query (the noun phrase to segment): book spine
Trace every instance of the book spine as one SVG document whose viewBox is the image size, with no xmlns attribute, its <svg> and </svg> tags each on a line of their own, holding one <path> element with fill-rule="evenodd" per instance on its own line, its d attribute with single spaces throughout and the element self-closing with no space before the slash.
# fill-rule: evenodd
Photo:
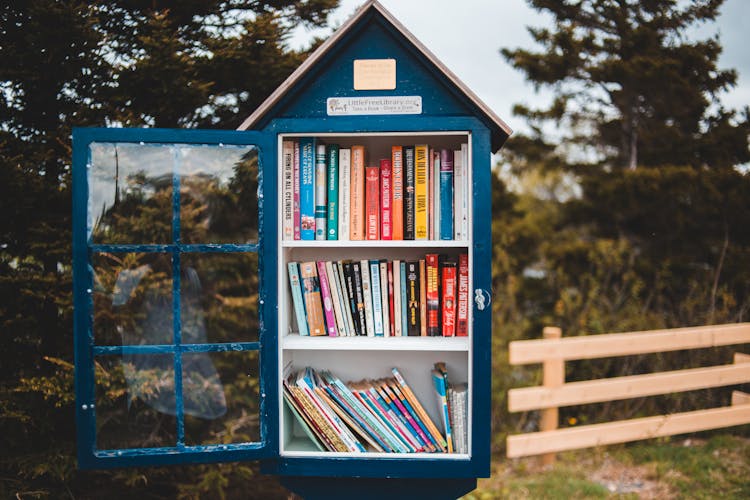
<svg viewBox="0 0 750 500">
<path fill-rule="evenodd" d="M 388 422 L 391 430 L 408 449 L 408 451 L 413 452 L 421 451 L 422 447 L 392 409 L 372 386 L 368 384 L 367 386 L 363 387 L 360 393 L 367 397 L 382 416 L 382 420 Z"/>
<path fill-rule="evenodd" d="M 406 262 L 401 261 L 399 269 L 400 281 L 401 311 L 401 336 L 408 336 L 409 312 L 408 290 L 409 286 L 407 279 L 407 267 Z"/>
<path fill-rule="evenodd" d="M 294 142 L 286 140 L 282 142 L 282 240 L 292 240 L 294 237 L 294 202 L 293 198 L 294 194 Z"/>
<path fill-rule="evenodd" d="M 461 144 L 462 160 L 464 167 L 464 173 L 462 185 L 461 216 L 460 224 L 461 226 L 461 240 L 469 240 L 469 225 L 468 218 L 470 199 L 470 173 L 471 169 L 470 167 L 468 143 Z"/>
<path fill-rule="evenodd" d="M 454 221 L 453 208 L 454 193 L 453 184 L 453 168 L 454 152 L 449 149 L 442 149 L 440 153 L 441 157 L 440 162 L 440 198 L 447 201 L 441 205 L 440 222 L 440 240 L 451 240 L 454 236 L 454 229 L 453 225 Z"/>
<path fill-rule="evenodd" d="M 442 335 L 446 337 L 450 337 L 455 335 L 456 299 L 456 262 L 448 260 L 443 263 L 441 271 L 443 300 L 442 301 Z"/>
<path fill-rule="evenodd" d="M 415 205 L 414 228 L 414 240 L 426 240 L 428 236 L 428 151 L 429 149 L 427 145 L 418 145 L 414 147 L 415 167 Z"/>
<path fill-rule="evenodd" d="M 288 269 L 289 281 L 293 300 L 293 304 L 298 328 L 299 335 L 304 336 L 308 336 L 309 332 L 307 324 L 299 272 L 299 267 L 297 262 L 289 262 L 287 265 Z"/>
<path fill-rule="evenodd" d="M 365 155 L 364 146 L 352 146 L 351 151 L 350 218 L 350 239 L 356 241 L 365 240 Z"/>
<path fill-rule="evenodd" d="M 419 294 L 420 290 L 419 283 L 419 263 L 416 261 L 410 261 L 406 263 L 406 272 L 408 303 L 408 328 L 407 332 L 408 336 L 420 336 L 420 299 Z"/>
<path fill-rule="evenodd" d="M 426 283 L 427 323 L 427 336 L 440 336 L 441 334 L 439 321 L 440 307 L 438 284 L 438 254 L 428 254 L 425 256 L 426 264 L 426 270 L 427 276 Z"/>
<path fill-rule="evenodd" d="M 366 240 L 380 240 L 380 196 L 379 192 L 380 178 L 380 171 L 379 167 L 366 167 L 365 201 L 366 205 Z"/>
<path fill-rule="evenodd" d="M 427 336 L 427 325 L 426 282 L 426 264 L 425 259 L 419 259 L 419 278 L 420 296 L 419 308 L 420 320 L 420 336 Z"/>
<path fill-rule="evenodd" d="M 390 336 L 388 295 L 387 265 L 385 260 L 375 261 L 377 264 L 375 271 L 379 276 L 380 293 L 379 295 L 380 309 L 380 314 L 382 326 L 382 335 L 386 337 Z"/>
<path fill-rule="evenodd" d="M 390 390 L 390 389 L 385 383 L 376 389 L 386 403 L 390 405 L 393 410 L 399 417 L 424 450 L 430 452 L 436 450 L 431 442 L 422 431 L 420 427 L 414 419 L 411 414 L 403 405 L 400 401 Z"/>
<path fill-rule="evenodd" d="M 385 336 L 395 336 L 395 318 L 394 314 L 395 310 L 394 299 L 393 265 L 393 263 L 381 261 L 381 270 L 384 264 L 386 268 L 385 273 L 388 285 L 387 296 L 388 311 L 386 317 L 388 328 Z"/>
<path fill-rule="evenodd" d="M 300 168 L 301 172 L 300 199 L 301 240 L 315 240 L 315 138 L 300 138 Z"/>
<path fill-rule="evenodd" d="M 405 181 L 404 204 L 404 240 L 415 240 L 415 169 L 414 146 L 403 146 L 403 164 Z"/>
<path fill-rule="evenodd" d="M 441 194 L 440 186 L 438 181 L 440 178 L 440 153 L 434 150 L 432 154 L 433 162 L 433 166 L 432 170 L 433 176 L 436 180 L 434 188 L 432 192 L 433 196 L 432 211 L 434 215 L 432 222 L 433 234 L 438 236 L 438 240 L 440 234 Z"/>
<path fill-rule="evenodd" d="M 439 179 L 434 174 L 434 162 L 435 156 L 432 148 L 428 148 L 427 157 L 427 220 L 427 239 L 434 240 L 437 233 L 434 231 L 436 223 L 437 217 L 440 214 L 434 210 L 435 205 L 436 179 Z"/>
<path fill-rule="evenodd" d="M 392 421 L 396 422 L 400 432 L 409 442 L 415 451 L 423 451 L 427 448 L 417 433 L 413 429 L 408 421 L 395 404 L 380 388 L 371 386 L 368 389 L 373 399 L 377 400 L 384 409 L 385 407 Z"/>
<path fill-rule="evenodd" d="M 337 329 L 336 328 L 335 315 L 333 308 L 333 299 L 331 294 L 330 283 L 327 276 L 325 261 L 318 261 L 317 265 L 324 316 L 326 327 L 326 331 L 328 335 L 334 337 L 338 335 Z"/>
<path fill-rule="evenodd" d="M 360 262 L 354 262 L 352 265 L 355 290 L 357 305 L 357 312 L 359 320 L 360 331 L 359 335 L 367 335 L 368 333 L 367 325 L 366 302 L 366 298 L 364 293 L 362 269 Z"/>
<path fill-rule="evenodd" d="M 380 277 L 379 262 L 376 260 L 371 260 L 369 263 L 370 278 L 372 295 L 374 335 L 380 337 L 384 336 L 383 310 L 382 297 L 382 285 Z"/>
<path fill-rule="evenodd" d="M 301 201 L 300 197 L 301 191 L 301 167 L 300 163 L 301 159 L 300 154 L 300 147 L 298 139 L 293 141 L 293 211 L 293 228 L 294 240 L 301 240 Z"/>
<path fill-rule="evenodd" d="M 324 263 L 325 269 L 329 284 L 333 306 L 336 328 L 339 336 L 347 336 L 347 328 L 343 306 L 343 302 L 341 298 L 341 290 L 336 270 L 336 266 L 334 262 L 328 261 Z"/>
<path fill-rule="evenodd" d="M 326 147 L 327 169 L 327 240 L 338 240 L 339 196 L 339 146 L 336 144 L 331 144 Z"/>
<path fill-rule="evenodd" d="M 446 393 L 445 381 L 442 375 L 437 370 L 433 370 L 432 373 L 433 382 L 437 396 L 444 428 L 445 432 L 445 440 L 447 444 L 447 452 L 452 454 L 453 450 L 452 435 Z"/>
<path fill-rule="evenodd" d="M 456 318 L 456 336 L 468 336 L 469 293 L 469 277 L 468 254 L 465 253 L 458 256 L 458 276 Z"/>
<path fill-rule="evenodd" d="M 365 324 L 367 336 L 375 336 L 375 332 L 373 310 L 373 299 L 371 279 L 369 269 L 369 264 L 368 260 L 362 260 L 360 263 L 360 268 L 363 298 L 364 302 Z"/>
<path fill-rule="evenodd" d="M 327 198 L 327 185 L 326 145 L 321 144 L 316 145 L 315 166 L 315 240 L 326 240 L 327 224 L 326 210 Z"/>
<path fill-rule="evenodd" d="M 366 392 L 355 389 L 353 389 L 352 393 L 370 413 L 374 415 L 387 433 L 397 452 L 401 453 L 405 453 L 413 451 L 410 447 L 406 446 L 404 441 L 380 407 L 371 400 Z"/>
<path fill-rule="evenodd" d="M 394 260 L 392 263 L 393 289 L 393 294 L 392 303 L 393 309 L 392 313 L 393 329 L 392 328 L 393 335 L 398 337 L 402 336 L 401 305 L 401 283 L 400 260 Z"/>
<path fill-rule="evenodd" d="M 392 240 L 404 240 L 404 176 L 402 150 L 402 146 L 392 146 L 391 151 L 392 177 L 392 207 L 391 205 L 393 226 L 392 231 Z"/>
<path fill-rule="evenodd" d="M 302 286 L 306 317 L 310 335 L 313 336 L 320 336 L 326 334 L 324 319 L 321 302 L 320 284 L 315 262 L 304 262 L 300 264 L 300 275 Z"/>
<path fill-rule="evenodd" d="M 444 449 L 447 447 L 447 443 L 422 406 L 406 382 L 404 378 L 400 373 L 397 368 L 392 368 L 392 372 L 399 386 L 403 391 L 406 398 L 414 409 L 440 447 Z"/>
<path fill-rule="evenodd" d="M 350 206 L 351 172 L 351 149 L 339 149 L 339 206 L 338 237 L 339 240 L 349 240 L 350 236 Z"/>
<path fill-rule="evenodd" d="M 365 421 L 355 408 L 347 402 L 337 389 L 328 384 L 324 388 L 330 397 L 341 408 L 357 423 L 369 437 L 375 449 L 384 452 L 390 450 L 387 444 L 384 443 L 373 428 Z"/>
<path fill-rule="evenodd" d="M 462 150 L 455 150 L 453 153 L 453 231 L 455 240 L 462 240 L 462 226 L 461 222 L 462 218 L 463 200 L 463 191 L 464 173 L 463 154 Z"/>
<path fill-rule="evenodd" d="M 343 265 L 347 288 L 347 292 L 349 297 L 351 314 L 356 335 L 362 335 L 363 329 L 363 316 L 360 316 L 360 312 L 363 312 L 364 303 L 361 300 L 361 285 L 359 273 L 355 271 L 355 263 L 345 262 Z"/>
<path fill-rule="evenodd" d="M 381 235 L 381 239 L 386 240 L 393 240 L 392 230 L 393 226 L 392 215 L 392 167 L 390 159 L 382 159 L 380 162 L 380 191 Z"/>
<path fill-rule="evenodd" d="M 334 271 L 340 284 L 342 307 L 346 322 L 347 336 L 354 336 L 357 334 L 354 325 L 352 313 L 352 304 L 353 302 L 350 293 L 350 289 L 347 283 L 346 276 L 344 272 L 343 262 L 333 262 Z"/>
</svg>

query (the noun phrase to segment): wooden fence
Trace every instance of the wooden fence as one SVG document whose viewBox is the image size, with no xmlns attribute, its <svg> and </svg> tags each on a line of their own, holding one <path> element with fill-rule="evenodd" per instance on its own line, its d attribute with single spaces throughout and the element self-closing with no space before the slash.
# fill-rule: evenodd
<svg viewBox="0 0 750 500">
<path fill-rule="evenodd" d="M 544 328 L 544 339 L 511 342 L 509 348 L 510 364 L 515 365 L 543 363 L 543 386 L 511 389 L 507 395 L 510 412 L 541 410 L 540 431 L 509 436 L 507 440 L 507 457 L 517 457 L 542 454 L 545 463 L 552 463 L 557 452 L 733 426 L 750 423 L 750 394 L 734 390 L 730 406 L 598 424 L 558 429 L 558 407 L 626 399 L 740 384 L 750 382 L 750 355 L 735 353 L 733 364 L 568 383 L 564 381 L 564 361 L 642 354 L 750 343 L 750 323 L 733 324 L 561 338 L 561 329 L 554 327 Z"/>
</svg>

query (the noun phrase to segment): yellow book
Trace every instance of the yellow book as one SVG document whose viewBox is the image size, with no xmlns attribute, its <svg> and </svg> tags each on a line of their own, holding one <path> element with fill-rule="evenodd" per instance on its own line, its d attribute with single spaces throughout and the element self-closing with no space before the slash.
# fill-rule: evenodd
<svg viewBox="0 0 750 500">
<path fill-rule="evenodd" d="M 428 157 L 429 149 L 428 145 L 415 145 L 415 240 L 424 240 L 428 239 L 428 173 L 429 161 Z"/>
</svg>

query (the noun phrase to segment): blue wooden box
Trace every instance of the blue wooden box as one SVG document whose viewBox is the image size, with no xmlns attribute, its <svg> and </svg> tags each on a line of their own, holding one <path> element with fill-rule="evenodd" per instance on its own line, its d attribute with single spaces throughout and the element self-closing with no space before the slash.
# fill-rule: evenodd
<svg viewBox="0 0 750 500">
<path fill-rule="evenodd" d="M 350 485 L 361 496 L 382 494 L 383 477 L 397 482 L 404 496 L 427 485 L 449 497 L 471 490 L 477 478 L 490 475 L 491 306 L 490 157 L 505 142 L 511 130 L 379 4 L 371 0 L 307 59 L 236 131 L 137 129 L 74 129 L 74 278 L 77 418 L 80 468 L 249 460 L 262 460 L 264 471 L 285 476 L 287 486 L 308 496 L 336 497 L 324 478 L 335 477 L 342 498 Z M 342 146 L 364 145 L 372 161 L 389 155 L 392 144 L 423 144 L 455 150 L 466 144 L 468 165 L 468 234 L 454 240 L 368 241 L 305 241 L 282 239 L 282 143 L 302 136 Z M 306 337 L 297 335 L 286 264 L 303 260 L 420 259 L 427 253 L 469 254 L 470 324 L 467 337 Z M 345 380 L 386 377 L 394 365 L 400 369 L 436 423 L 440 418 L 429 372 L 438 360 L 447 363 L 451 381 L 468 384 L 468 451 L 464 453 L 324 453 L 313 447 L 282 398 L 282 380 L 289 367 L 328 369 Z"/>
</svg>

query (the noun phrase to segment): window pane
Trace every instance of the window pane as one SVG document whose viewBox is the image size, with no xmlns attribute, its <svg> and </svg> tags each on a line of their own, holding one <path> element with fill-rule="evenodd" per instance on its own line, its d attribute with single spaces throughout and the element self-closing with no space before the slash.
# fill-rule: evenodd
<svg viewBox="0 0 750 500">
<path fill-rule="evenodd" d="M 253 243 L 257 241 L 258 234 L 258 158 L 257 149 L 252 146 L 226 146 L 206 145 L 204 146 L 179 146 L 180 191 L 181 217 L 181 239 L 183 243 L 199 244 L 214 243 Z"/>
<path fill-rule="evenodd" d="M 123 345 L 168 344 L 173 343 L 172 284 L 172 270 L 171 255 L 163 253 L 97 253 L 92 256 L 94 278 L 93 301 L 94 306 L 93 329 L 95 344 L 100 345 Z"/>
<path fill-rule="evenodd" d="M 245 342 L 257 341 L 259 328 L 258 313 L 258 255 L 254 253 L 195 253 L 181 255 L 181 308 L 182 344 L 198 343 Z"/>
<path fill-rule="evenodd" d="M 144 448 L 176 445 L 176 428 L 173 355 L 150 355 L 101 356 L 95 359 L 96 409 L 96 449 Z"/>
<path fill-rule="evenodd" d="M 88 179 L 89 183 L 88 215 L 87 220 L 88 233 L 94 243 L 103 244 L 161 244 L 170 243 L 172 238 L 172 190 L 173 148 L 168 145 L 146 145 L 127 143 L 92 143 L 90 147 L 91 161 Z"/>
<path fill-rule="evenodd" d="M 224 444 L 260 441 L 259 412 L 259 357 L 257 351 L 235 352 L 189 353 L 183 354 L 183 390 L 185 405 L 185 445 Z"/>
</svg>

